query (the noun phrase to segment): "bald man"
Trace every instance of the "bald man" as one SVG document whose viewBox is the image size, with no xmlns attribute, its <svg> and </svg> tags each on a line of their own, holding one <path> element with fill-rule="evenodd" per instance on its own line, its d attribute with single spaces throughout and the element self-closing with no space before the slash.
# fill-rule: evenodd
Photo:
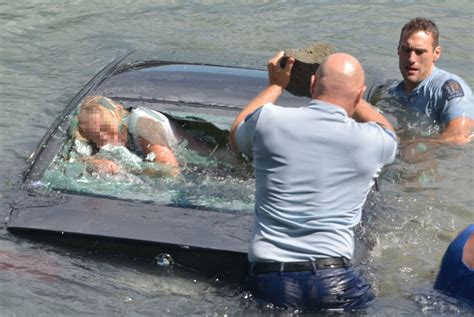
<svg viewBox="0 0 474 317">
<path fill-rule="evenodd" d="M 250 274 L 245 287 L 256 297 L 280 307 L 307 310 L 332 309 L 353 309 L 365 306 L 374 298 L 370 285 L 351 265 L 354 249 L 354 227 L 360 222 L 362 207 L 375 179 L 384 165 L 394 160 L 397 146 L 397 141 L 390 123 L 361 98 L 366 88 L 363 68 L 355 58 L 347 54 L 337 53 L 329 56 L 320 66 L 311 79 L 312 100 L 308 105 L 298 108 L 288 108 L 274 104 L 289 82 L 294 61 L 291 57 L 283 70 L 278 63 L 284 52 L 280 52 L 268 62 L 269 85 L 247 105 L 234 121 L 230 133 L 230 144 L 234 150 L 253 158 L 256 179 L 255 220 L 251 235 L 248 257 L 250 264 Z"/>
</svg>

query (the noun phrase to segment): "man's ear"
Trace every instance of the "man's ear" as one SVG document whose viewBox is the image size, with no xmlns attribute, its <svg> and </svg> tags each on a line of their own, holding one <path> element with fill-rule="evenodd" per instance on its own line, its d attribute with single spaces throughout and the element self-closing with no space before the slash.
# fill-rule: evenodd
<svg viewBox="0 0 474 317">
<path fill-rule="evenodd" d="M 356 106 L 358 105 L 364 94 L 366 90 L 367 86 L 365 84 L 359 91 L 357 95 L 356 94 L 356 98 L 355 103 L 353 107 L 353 111 L 355 111 Z"/>
<path fill-rule="evenodd" d="M 310 85 L 310 93 L 312 97 L 313 97 L 315 90 L 317 79 L 315 74 L 313 74 L 312 76 L 311 74 Z"/>
<path fill-rule="evenodd" d="M 435 63 L 441 56 L 441 46 L 437 46 L 434 50 L 433 53 L 433 57 Z"/>
</svg>

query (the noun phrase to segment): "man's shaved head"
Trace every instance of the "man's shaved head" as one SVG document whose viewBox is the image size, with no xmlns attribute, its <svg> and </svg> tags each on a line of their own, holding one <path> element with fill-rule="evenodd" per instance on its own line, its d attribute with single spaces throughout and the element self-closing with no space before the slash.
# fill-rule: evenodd
<svg viewBox="0 0 474 317">
<path fill-rule="evenodd" d="M 349 54 L 341 53 L 336 53 L 329 56 L 319 67 L 315 75 L 315 81 L 313 88 L 313 98 L 341 105 L 351 114 L 355 106 L 365 90 L 365 78 L 364 71 L 358 60 Z"/>
</svg>

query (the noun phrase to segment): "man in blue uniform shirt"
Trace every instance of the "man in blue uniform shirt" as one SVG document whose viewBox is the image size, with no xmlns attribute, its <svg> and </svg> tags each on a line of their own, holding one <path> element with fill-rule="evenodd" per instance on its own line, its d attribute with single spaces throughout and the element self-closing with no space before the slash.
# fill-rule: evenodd
<svg viewBox="0 0 474 317">
<path fill-rule="evenodd" d="M 415 18 L 402 27 L 398 49 L 400 71 L 404 79 L 397 86 L 391 87 L 391 92 L 398 97 L 402 104 L 425 114 L 442 127 L 441 133 L 436 138 L 426 138 L 416 140 L 431 143 L 460 144 L 470 142 L 473 138 L 472 131 L 474 127 L 474 101 L 471 89 L 465 81 L 459 77 L 436 67 L 435 63 L 441 57 L 441 48 L 438 43 L 439 31 L 435 23 L 429 19 L 421 18 Z"/>
<path fill-rule="evenodd" d="M 247 289 L 256 297 L 280 307 L 308 310 L 329 309 L 351 309 L 363 307 L 374 298 L 369 284 L 351 265 L 354 249 L 354 227 L 360 222 L 362 209 L 374 181 L 384 165 L 394 161 L 397 143 L 391 124 L 382 115 L 361 99 L 366 87 L 363 69 L 359 62 L 349 54 L 337 53 L 329 56 L 320 66 L 311 79 L 312 100 L 308 105 L 297 108 L 282 107 L 274 104 L 288 85 L 295 59 L 289 58 L 283 70 L 278 63 L 284 52 L 280 52 L 268 62 L 269 85 L 246 106 L 233 123 L 230 133 L 230 143 L 233 149 L 252 157 L 256 177 L 255 220 L 250 241 L 248 256 L 251 266 Z"/>
</svg>

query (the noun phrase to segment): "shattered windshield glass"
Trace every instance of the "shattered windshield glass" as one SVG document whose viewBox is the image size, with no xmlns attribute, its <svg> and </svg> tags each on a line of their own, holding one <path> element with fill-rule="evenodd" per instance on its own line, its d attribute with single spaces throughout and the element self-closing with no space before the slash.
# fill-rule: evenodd
<svg viewBox="0 0 474 317">
<path fill-rule="evenodd" d="M 179 176 L 170 176 L 162 172 L 166 167 L 138 154 L 127 147 L 108 144 L 100 148 L 94 148 L 94 146 L 75 137 L 73 129 L 77 129 L 77 110 L 67 118 L 71 121 L 67 139 L 60 152 L 42 176 L 40 182 L 43 187 L 51 190 L 95 196 L 101 196 L 155 203 L 155 204 L 194 208 L 235 213 L 252 212 L 254 203 L 254 180 L 252 172 L 251 163 L 235 156 L 228 147 L 228 130 L 234 118 L 234 114 L 216 111 L 207 113 L 192 111 L 198 106 L 139 100 L 115 100 L 130 110 L 142 107 L 158 110 L 166 116 L 174 126 L 182 130 L 185 137 L 172 147 L 179 165 Z M 120 168 L 117 173 L 111 174 L 91 170 L 85 159 L 91 156 L 99 157 L 115 161 Z"/>
</svg>

